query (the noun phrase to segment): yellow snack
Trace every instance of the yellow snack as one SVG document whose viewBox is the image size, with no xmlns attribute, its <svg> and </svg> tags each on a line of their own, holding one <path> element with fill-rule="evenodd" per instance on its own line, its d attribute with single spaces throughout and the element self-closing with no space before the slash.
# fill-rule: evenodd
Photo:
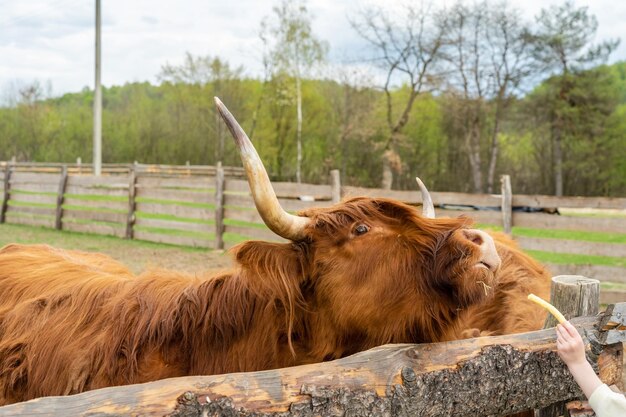
<svg viewBox="0 0 626 417">
<path fill-rule="evenodd" d="M 541 298 L 533 294 L 529 294 L 528 299 L 534 302 L 547 310 L 557 319 L 560 324 L 566 321 L 566 320 L 562 313 L 555 307 Z"/>
</svg>

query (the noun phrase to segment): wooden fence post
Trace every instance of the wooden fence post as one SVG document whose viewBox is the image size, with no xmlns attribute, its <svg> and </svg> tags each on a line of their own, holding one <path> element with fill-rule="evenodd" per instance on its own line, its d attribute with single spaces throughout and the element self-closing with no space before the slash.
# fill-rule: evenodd
<svg viewBox="0 0 626 417">
<path fill-rule="evenodd" d="M 512 193 L 510 179 L 510 175 L 502 175 L 500 179 L 501 181 L 501 200 L 502 198 L 501 206 L 503 222 L 503 232 L 510 236 L 512 233 Z"/>
<path fill-rule="evenodd" d="M 6 214 L 8 207 L 8 203 L 10 196 L 10 179 L 12 171 L 11 166 L 8 162 L 5 167 L 4 178 L 4 189 L 2 203 L 0 207 L 0 225 L 6 221 Z"/>
<path fill-rule="evenodd" d="M 335 204 L 339 203 L 341 199 L 341 188 L 340 171 L 336 169 L 330 171 L 331 179 L 331 187 L 332 199 L 332 203 Z"/>
<path fill-rule="evenodd" d="M 82 159 L 81 157 L 77 157 L 76 161 L 77 169 L 79 175 L 82 175 Z"/>
<path fill-rule="evenodd" d="M 68 169 L 67 165 L 62 165 L 61 178 L 59 182 L 59 186 L 57 196 L 56 206 L 55 227 L 56 230 L 62 230 L 62 218 L 63 210 L 62 206 L 64 201 L 64 195 L 66 188 L 68 177 Z"/>
<path fill-rule="evenodd" d="M 224 243 L 223 239 L 224 229 L 224 192 L 225 180 L 224 169 L 219 161 L 216 168 L 216 175 L 215 212 L 215 249 L 224 249 Z"/>
<path fill-rule="evenodd" d="M 575 275 L 560 275 L 552 278 L 551 293 L 550 298 L 551 302 L 568 320 L 574 317 L 583 316 L 592 316 L 597 314 L 599 310 L 599 302 L 600 282 L 597 280 Z M 554 417 L 565 415 L 565 402 L 560 402 L 539 410 L 538 417 Z M 545 329 L 557 326 L 557 320 L 549 313 L 543 328 Z"/>
<path fill-rule="evenodd" d="M 137 176 L 136 163 L 130 167 L 129 172 L 129 179 L 128 202 L 128 209 L 125 239 L 133 239 L 133 227 L 135 222 L 136 194 L 136 188 Z"/>
</svg>

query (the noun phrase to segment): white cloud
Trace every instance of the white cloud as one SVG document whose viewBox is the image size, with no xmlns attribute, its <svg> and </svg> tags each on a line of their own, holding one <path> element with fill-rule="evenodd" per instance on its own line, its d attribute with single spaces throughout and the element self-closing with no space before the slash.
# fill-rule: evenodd
<svg viewBox="0 0 626 417">
<path fill-rule="evenodd" d="M 186 51 L 196 55 L 210 55 L 223 57 L 235 66 L 243 65 L 249 75 L 260 75 L 261 46 L 258 36 L 260 20 L 271 13 L 276 1 L 240 0 L 236 1 L 212 0 L 149 0 L 108 0 L 102 2 L 103 12 L 103 82 L 106 86 L 134 81 L 155 81 L 162 65 L 168 62 L 174 64 L 182 62 Z M 94 2 L 82 0 L 0 0 L 0 90 L 13 82 L 50 81 L 56 94 L 79 90 L 85 86 L 93 86 L 94 36 Z M 363 43 L 348 23 L 347 17 L 373 1 L 325 0 L 309 0 L 308 6 L 314 17 L 313 28 L 317 36 L 330 44 L 331 60 L 337 62 L 346 61 L 351 62 L 363 55 Z M 626 3 L 605 0 L 587 1 L 576 4 L 587 4 L 600 22 L 598 39 L 621 37 L 625 40 L 611 60 L 626 60 Z M 555 0 L 528 0 L 518 5 L 530 19 L 545 5 L 562 3 Z M 379 2 L 387 7 L 390 1 Z M 397 5 L 399 1 L 390 2 Z"/>
</svg>

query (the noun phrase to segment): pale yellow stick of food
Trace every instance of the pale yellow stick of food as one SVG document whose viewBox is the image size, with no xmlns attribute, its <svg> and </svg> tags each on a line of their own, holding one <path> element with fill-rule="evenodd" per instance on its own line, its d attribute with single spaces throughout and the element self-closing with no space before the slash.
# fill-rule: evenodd
<svg viewBox="0 0 626 417">
<path fill-rule="evenodd" d="M 567 320 L 560 311 L 555 307 L 551 304 L 539 297 L 531 293 L 528 295 L 528 299 L 534 302 L 550 312 L 558 321 L 559 323 L 563 323 Z"/>
</svg>

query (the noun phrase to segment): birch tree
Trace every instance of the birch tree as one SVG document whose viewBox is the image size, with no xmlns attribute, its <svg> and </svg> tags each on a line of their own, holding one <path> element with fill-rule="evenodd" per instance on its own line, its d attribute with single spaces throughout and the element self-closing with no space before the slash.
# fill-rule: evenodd
<svg viewBox="0 0 626 417">
<path fill-rule="evenodd" d="M 268 47 L 264 61 L 269 61 L 275 77 L 284 73 L 295 79 L 296 108 L 296 117 L 297 121 L 296 134 L 297 157 L 296 162 L 296 180 L 299 184 L 302 179 L 301 171 L 303 154 L 302 149 L 302 127 L 303 123 L 302 102 L 302 78 L 310 74 L 313 67 L 323 62 L 326 56 L 328 48 L 326 43 L 316 38 L 313 33 L 311 25 L 312 19 L 307 9 L 305 0 L 298 0 L 294 1 L 282 0 L 280 4 L 274 7 L 272 18 L 265 18 L 262 23 L 262 31 L 261 38 Z"/>
</svg>

